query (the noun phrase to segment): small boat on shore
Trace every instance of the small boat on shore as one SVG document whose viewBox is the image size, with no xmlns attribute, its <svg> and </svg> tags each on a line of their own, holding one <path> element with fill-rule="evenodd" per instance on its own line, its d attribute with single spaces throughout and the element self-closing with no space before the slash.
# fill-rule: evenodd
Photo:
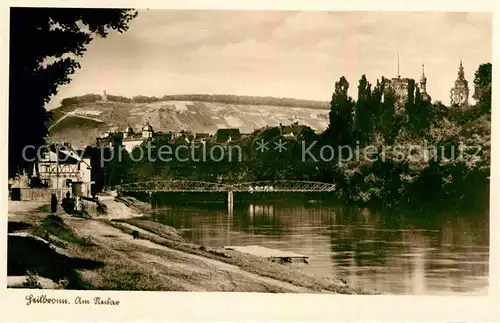
<svg viewBox="0 0 500 323">
<path fill-rule="evenodd" d="M 278 260 L 282 262 L 290 263 L 294 260 L 299 259 L 303 261 L 304 263 L 308 263 L 307 260 L 309 257 L 304 255 L 288 251 L 284 251 L 276 249 L 273 249 L 256 245 L 249 245 L 245 246 L 224 246 L 223 248 L 227 250 L 233 250 L 249 254 L 268 259 L 273 261 Z"/>
</svg>

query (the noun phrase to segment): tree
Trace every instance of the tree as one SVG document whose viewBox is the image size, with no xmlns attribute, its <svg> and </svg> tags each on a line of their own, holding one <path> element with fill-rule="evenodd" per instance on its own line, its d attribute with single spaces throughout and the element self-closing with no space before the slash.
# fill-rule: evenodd
<svg viewBox="0 0 500 323">
<path fill-rule="evenodd" d="M 47 133 L 46 122 L 50 117 L 50 113 L 45 110 L 45 104 L 49 102 L 51 96 L 57 94 L 58 86 L 70 83 L 70 77 L 80 66 L 76 59 L 84 54 L 86 45 L 95 37 L 106 37 L 111 30 L 122 32 L 127 30 L 130 22 L 138 13 L 129 9 L 55 8 L 25 8 L 10 8 L 10 51 L 9 86 L 9 175 L 13 175 L 17 171 L 27 168 L 27 163 L 22 154 L 24 147 L 31 146 L 38 147 L 43 144 Z M 31 148 L 25 157 L 32 158 L 36 155 Z"/>
<path fill-rule="evenodd" d="M 401 116 L 395 113 L 396 109 L 397 99 L 394 89 L 390 87 L 384 89 L 385 82 L 383 79 L 382 86 L 383 91 L 383 96 L 381 100 L 380 109 L 380 120 L 378 128 L 384 139 L 387 143 L 391 145 L 394 141 L 398 134 L 401 127 Z"/>
<path fill-rule="evenodd" d="M 350 142 L 351 137 L 353 118 L 353 114 L 354 102 L 352 98 L 348 96 L 349 83 L 343 75 L 335 85 L 335 91 L 332 96 L 332 99 L 330 103 L 330 111 L 329 116 L 330 120 L 328 132 L 334 135 L 332 139 L 334 144 L 342 145 Z"/>
<path fill-rule="evenodd" d="M 366 75 L 363 74 L 359 82 L 358 91 L 358 98 L 356 103 L 355 118 L 355 123 L 356 137 L 360 142 L 364 142 L 370 139 L 372 134 L 373 128 L 372 94 L 371 85 L 367 80 Z"/>
<path fill-rule="evenodd" d="M 381 79 L 377 79 L 375 86 L 373 88 L 371 95 L 371 100 L 372 104 L 371 105 L 374 130 L 377 130 L 381 122 L 381 118 L 384 111 L 382 107 L 382 100 L 386 91 L 387 93 L 386 83 L 386 79 L 382 76 Z"/>
<path fill-rule="evenodd" d="M 473 97 L 479 105 L 483 105 L 491 108 L 491 95 L 492 73 L 492 63 L 487 63 L 485 64 L 481 64 L 478 68 L 475 73 L 474 84 L 474 92 Z"/>
</svg>

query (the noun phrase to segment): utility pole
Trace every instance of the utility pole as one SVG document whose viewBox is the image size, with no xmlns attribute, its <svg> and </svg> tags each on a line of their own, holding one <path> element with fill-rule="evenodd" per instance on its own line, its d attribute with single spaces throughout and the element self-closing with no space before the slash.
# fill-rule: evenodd
<svg viewBox="0 0 500 323">
<path fill-rule="evenodd" d="M 108 164 L 104 165 L 104 179 L 103 183 L 104 183 L 102 190 L 105 191 L 107 187 L 106 176 L 106 171 L 107 165 Z"/>
<path fill-rule="evenodd" d="M 59 169 L 58 156 L 59 158 L 57 151 L 58 153 L 57 147 L 56 150 L 55 154 L 56 158 L 56 196 L 59 195 L 59 199 L 61 199 L 61 194 L 59 194 Z M 49 159 L 50 157 L 50 149 L 49 151 Z"/>
</svg>

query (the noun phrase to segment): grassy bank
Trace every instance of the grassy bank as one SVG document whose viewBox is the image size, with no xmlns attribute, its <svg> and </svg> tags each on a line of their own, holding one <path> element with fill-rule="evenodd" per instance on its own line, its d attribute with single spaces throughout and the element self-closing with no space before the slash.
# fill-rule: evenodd
<svg viewBox="0 0 500 323">
<path fill-rule="evenodd" d="M 51 214 L 43 207 L 26 212 L 18 213 L 13 217 L 9 216 L 9 233 L 8 276 L 28 275 L 32 287 L 37 288 L 36 277 L 48 278 L 64 288 L 77 289 L 165 291 L 215 291 L 270 292 L 274 293 L 287 292 L 366 294 L 366 291 L 350 288 L 346 283 L 328 278 L 312 276 L 288 265 L 281 264 L 237 252 L 197 245 L 190 243 L 173 228 L 142 218 L 118 220 L 96 220 L 76 218 L 61 213 Z M 131 233 L 135 230 L 139 232 L 139 239 L 133 239 Z"/>
<path fill-rule="evenodd" d="M 212 259 L 239 267 L 246 271 L 267 277 L 310 289 L 317 292 L 327 292 L 347 294 L 366 294 L 365 290 L 352 288 L 340 281 L 325 277 L 314 276 L 287 265 L 272 262 L 268 260 L 255 256 L 221 248 L 215 248 L 193 244 L 184 239 L 174 228 L 143 218 L 130 219 L 111 221 L 110 224 L 128 232 L 132 233 L 134 227 L 139 228 L 145 231 L 142 237 L 161 245 L 188 253 Z M 133 227 L 124 227 L 122 223 L 127 223 Z"/>
</svg>

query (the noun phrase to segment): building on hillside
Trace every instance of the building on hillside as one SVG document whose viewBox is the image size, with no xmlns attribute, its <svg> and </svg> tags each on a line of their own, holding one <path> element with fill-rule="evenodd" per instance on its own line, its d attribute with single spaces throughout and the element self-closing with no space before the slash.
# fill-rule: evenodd
<svg viewBox="0 0 500 323">
<path fill-rule="evenodd" d="M 174 134 L 172 138 L 171 142 L 177 145 L 185 145 L 200 144 L 204 145 L 205 144 L 211 139 L 211 135 L 207 133 L 199 133 L 188 131 L 183 130 Z"/>
<path fill-rule="evenodd" d="M 280 130 L 283 137 L 287 138 L 291 138 L 298 139 L 303 131 L 308 128 L 307 126 L 303 125 L 299 125 L 299 123 L 295 121 L 292 125 L 286 126 L 280 124 Z"/>
<path fill-rule="evenodd" d="M 174 137 L 174 133 L 170 131 L 168 132 L 154 132 L 153 137 L 153 141 L 160 141 L 164 143 L 167 143 L 172 141 Z"/>
<path fill-rule="evenodd" d="M 70 191 L 73 196 L 91 196 L 92 174 L 91 160 L 81 151 L 74 150 L 70 145 L 50 145 L 42 154 L 41 158 L 37 162 L 35 172 L 42 183 L 50 188 L 55 189 L 62 197 L 64 192 Z"/>
<path fill-rule="evenodd" d="M 173 139 L 172 138 L 172 143 L 176 144 L 177 145 L 182 145 L 186 146 L 191 145 L 193 141 L 195 138 L 195 133 L 194 133 L 190 131 L 181 130 L 180 132 L 176 133 Z"/>
<path fill-rule="evenodd" d="M 218 129 L 212 138 L 212 142 L 218 144 L 228 144 L 232 142 L 233 141 L 238 140 L 241 138 L 241 134 L 239 129 L 237 128 L 224 128 L 222 129 Z"/>
<path fill-rule="evenodd" d="M 210 141 L 212 137 L 212 135 L 208 133 L 195 133 L 195 136 L 193 142 L 196 144 L 200 144 L 204 145 Z"/>
<path fill-rule="evenodd" d="M 123 134 L 120 132 L 111 132 L 107 131 L 103 136 L 99 137 L 96 138 L 96 145 L 99 147 L 110 147 L 108 148 L 118 147 L 122 146 Z"/>
<path fill-rule="evenodd" d="M 469 91 L 468 82 L 465 78 L 463 64 L 461 59 L 458 71 L 458 75 L 453 87 L 450 91 L 450 104 L 453 106 L 458 106 L 462 108 L 465 108 L 469 106 Z"/>
<path fill-rule="evenodd" d="M 135 147 L 139 146 L 145 142 L 151 140 L 156 136 L 153 129 L 148 121 L 141 129 L 139 133 L 134 132 L 133 128 L 129 125 L 123 132 L 107 132 L 101 137 L 97 137 L 96 142 L 97 146 L 102 147 L 118 147 L 122 146 L 127 152 L 131 152 Z"/>
<path fill-rule="evenodd" d="M 140 146 L 146 141 L 150 140 L 153 136 L 154 131 L 151 125 L 147 122 L 141 129 L 141 133 L 135 133 L 132 127 L 129 125 L 122 134 L 122 145 L 127 152 L 131 152 L 134 148 Z"/>
</svg>

